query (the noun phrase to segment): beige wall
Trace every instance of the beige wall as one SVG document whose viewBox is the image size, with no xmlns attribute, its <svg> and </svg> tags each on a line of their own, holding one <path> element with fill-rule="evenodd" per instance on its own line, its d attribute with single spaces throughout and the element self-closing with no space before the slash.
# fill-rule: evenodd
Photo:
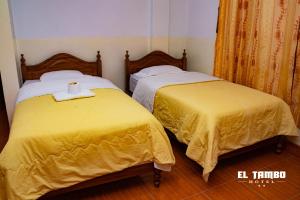
<svg viewBox="0 0 300 200">
<path fill-rule="evenodd" d="M 212 74 L 213 70 L 214 56 L 214 47 L 216 35 L 216 29 L 218 12 L 218 0 L 206 0 L 202 1 L 196 0 L 171 0 L 172 3 L 170 8 L 170 23 L 169 46 L 169 52 L 173 55 L 178 57 L 182 55 L 182 49 L 187 49 L 188 65 L 188 71 L 197 71 L 209 74 Z"/>
<path fill-rule="evenodd" d="M 17 68 L 16 67 L 15 53 L 14 44 L 14 40 L 12 32 L 10 17 L 8 4 L 7 0 L 0 0 L 0 25 L 1 29 L 0 42 L 0 65 L 1 75 L 6 106 L 7 111 L 9 120 L 11 122 L 12 115 L 14 110 L 15 102 L 17 94 L 19 88 Z"/>
<path fill-rule="evenodd" d="M 188 70 L 191 71 L 197 71 L 209 74 L 213 74 L 214 60 L 214 52 L 215 38 L 202 38 L 191 37 L 187 38 L 187 43 L 186 48 L 188 51 L 189 56 L 188 65 Z"/>
<path fill-rule="evenodd" d="M 187 52 L 188 60 L 188 64 L 189 66 L 190 58 L 190 53 L 187 48 L 187 38 L 185 37 L 169 37 L 169 43 L 168 41 L 169 48 L 168 46 L 169 52 L 169 54 L 175 57 L 180 58 L 182 56 L 183 50 L 184 49 L 185 49 L 189 52 Z"/>
<path fill-rule="evenodd" d="M 214 51 L 215 39 L 213 38 L 208 38 L 180 37 L 170 37 L 169 40 L 169 53 L 174 56 L 178 58 L 182 56 L 183 50 L 184 49 L 186 49 L 187 53 L 188 69 L 190 71 L 196 71 L 204 73 L 211 74 L 213 73 L 214 57 Z"/>
</svg>

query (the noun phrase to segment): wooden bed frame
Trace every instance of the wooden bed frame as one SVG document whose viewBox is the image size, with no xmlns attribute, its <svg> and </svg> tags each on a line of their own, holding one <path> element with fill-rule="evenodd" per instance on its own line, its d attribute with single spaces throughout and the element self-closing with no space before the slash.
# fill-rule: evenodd
<svg viewBox="0 0 300 200">
<path fill-rule="evenodd" d="M 154 51 L 139 59 L 135 60 L 130 60 L 128 51 L 126 51 L 125 60 L 126 82 L 126 93 L 131 94 L 129 90 L 129 81 L 130 75 L 139 71 L 142 69 L 152 66 L 163 65 L 172 65 L 180 68 L 186 71 L 187 63 L 186 52 L 184 49 L 183 53 L 182 58 L 175 58 L 161 51 Z M 275 137 L 259 142 L 250 146 L 244 147 L 240 149 L 227 153 L 218 157 L 219 160 L 232 157 L 266 146 L 271 145 L 275 145 L 275 152 L 280 154 L 285 147 L 286 143 L 286 136 L 275 136 Z M 167 129 L 168 134 L 173 136 L 175 134 L 170 134 L 171 132 Z"/>
<path fill-rule="evenodd" d="M 65 53 L 61 53 L 57 54 L 38 64 L 34 65 L 27 66 L 24 54 L 21 54 L 21 67 L 23 82 L 27 80 L 30 80 L 39 79 L 42 74 L 48 72 L 60 70 L 77 70 L 82 72 L 82 73 L 101 77 L 102 75 L 102 64 L 101 60 L 100 51 L 97 51 L 96 60 L 96 62 L 88 62 L 80 59 L 72 55 Z"/>
<path fill-rule="evenodd" d="M 85 74 L 97 76 L 102 76 L 102 65 L 100 53 L 98 50 L 96 57 L 96 62 L 88 62 L 80 59 L 72 55 L 65 53 L 61 53 L 57 54 L 38 64 L 30 66 L 26 65 L 25 55 L 21 54 L 21 69 L 22 73 L 23 81 L 30 80 L 39 79 L 42 74 L 46 72 L 61 70 L 76 70 L 80 71 Z M 160 184 L 161 172 L 160 170 L 154 168 L 154 163 L 153 162 L 131 167 L 118 172 L 113 173 L 94 178 L 95 179 L 88 180 L 69 187 L 51 191 L 41 197 L 43 199 L 52 196 L 90 187 L 114 181 L 122 179 L 150 173 L 154 173 L 154 178 L 153 182 L 155 187 L 159 187 Z"/>
</svg>

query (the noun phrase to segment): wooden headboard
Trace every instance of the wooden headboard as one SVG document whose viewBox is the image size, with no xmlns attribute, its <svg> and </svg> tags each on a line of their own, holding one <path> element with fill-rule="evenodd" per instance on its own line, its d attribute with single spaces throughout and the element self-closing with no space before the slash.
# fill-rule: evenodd
<svg viewBox="0 0 300 200">
<path fill-rule="evenodd" d="M 88 62 L 80 59 L 72 55 L 65 53 L 60 53 L 53 56 L 38 64 L 28 66 L 25 61 L 24 54 L 21 54 L 21 68 L 23 80 L 23 82 L 27 80 L 39 79 L 42 74 L 46 72 L 48 72 L 60 70 L 76 70 L 80 71 L 85 74 L 97 76 L 102 76 L 102 65 L 100 53 L 98 50 L 96 57 L 96 61 L 94 62 Z"/>
<path fill-rule="evenodd" d="M 130 75 L 139 71 L 144 68 L 160 65 L 171 65 L 175 66 L 184 70 L 186 70 L 187 64 L 186 52 L 185 49 L 184 49 L 182 58 L 177 59 L 161 51 L 154 51 L 137 60 L 130 60 L 128 51 L 126 51 L 125 60 L 126 80 L 126 92 L 129 92 L 129 83 Z"/>
</svg>

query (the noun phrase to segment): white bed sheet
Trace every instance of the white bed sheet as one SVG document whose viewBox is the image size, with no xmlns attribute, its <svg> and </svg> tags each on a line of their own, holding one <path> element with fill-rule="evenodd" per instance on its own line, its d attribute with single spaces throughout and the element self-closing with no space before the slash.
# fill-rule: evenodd
<svg viewBox="0 0 300 200">
<path fill-rule="evenodd" d="M 138 82 L 141 78 L 144 78 L 142 77 L 141 77 L 135 74 L 131 74 L 130 77 L 129 85 L 129 89 L 132 93 L 133 92 Z"/>
<path fill-rule="evenodd" d="M 135 88 L 133 93 L 132 98 L 139 102 L 141 104 L 151 112 L 153 112 L 153 107 L 156 91 L 162 87 L 170 85 L 191 83 L 202 82 L 217 80 L 221 80 L 219 78 L 202 73 L 196 72 L 190 72 L 182 71 L 184 72 L 168 74 L 164 74 L 153 76 L 146 77 L 139 80 Z"/>
</svg>

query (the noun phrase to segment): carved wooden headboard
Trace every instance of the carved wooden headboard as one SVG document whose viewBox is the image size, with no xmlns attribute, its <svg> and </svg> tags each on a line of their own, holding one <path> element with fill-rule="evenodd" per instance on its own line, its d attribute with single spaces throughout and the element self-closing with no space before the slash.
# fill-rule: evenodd
<svg viewBox="0 0 300 200">
<path fill-rule="evenodd" d="M 126 51 L 125 60 L 126 80 L 126 92 L 129 92 L 129 81 L 130 75 L 139 71 L 144 68 L 160 65 L 171 65 L 175 66 L 184 70 L 186 70 L 187 64 L 186 52 L 184 50 L 182 58 L 177 59 L 161 51 L 154 51 L 137 60 L 130 60 L 128 51 Z"/>
<path fill-rule="evenodd" d="M 72 55 L 65 53 L 60 53 L 53 56 L 38 64 L 28 66 L 25 61 L 26 61 L 23 54 L 21 54 L 21 68 L 23 80 L 23 82 L 27 80 L 39 79 L 42 74 L 46 72 L 48 72 L 60 70 L 76 70 L 80 71 L 85 74 L 97 76 L 102 76 L 102 65 L 100 53 L 98 50 L 96 57 L 96 61 L 94 62 L 88 62 L 80 59 Z"/>
</svg>

